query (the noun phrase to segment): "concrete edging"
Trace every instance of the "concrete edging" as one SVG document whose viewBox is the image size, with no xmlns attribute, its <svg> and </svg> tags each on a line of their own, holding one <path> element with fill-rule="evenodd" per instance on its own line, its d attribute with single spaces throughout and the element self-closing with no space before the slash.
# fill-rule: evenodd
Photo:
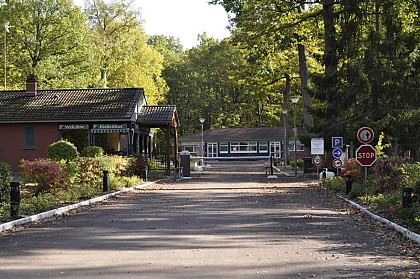
<svg viewBox="0 0 420 279">
<path fill-rule="evenodd" d="M 393 222 L 375 214 L 371 212 L 365 208 L 354 202 L 350 200 L 339 195 L 339 197 L 347 202 L 360 211 L 368 215 L 372 218 L 380 222 L 385 224 L 400 233 L 404 236 L 413 241 L 417 243 L 420 243 L 420 235 L 413 232 L 408 229 L 397 224 Z"/>
<path fill-rule="evenodd" d="M 0 224 L 0 232 L 8 230 L 18 226 L 48 218 L 58 215 L 61 215 L 65 213 L 74 209 L 93 204 L 107 199 L 122 193 L 128 192 L 136 189 L 140 189 L 152 185 L 158 181 L 152 181 L 154 182 L 149 182 L 128 188 L 100 196 L 84 201 L 74 204 L 58 208 L 27 217 L 8 222 L 6 223 Z"/>
</svg>

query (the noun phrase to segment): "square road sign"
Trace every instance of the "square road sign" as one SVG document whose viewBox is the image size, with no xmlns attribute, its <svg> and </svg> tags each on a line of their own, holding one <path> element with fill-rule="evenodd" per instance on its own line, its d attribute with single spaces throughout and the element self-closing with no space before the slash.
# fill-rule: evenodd
<svg viewBox="0 0 420 279">
<path fill-rule="evenodd" d="M 332 148 L 343 148 L 343 137 L 332 137 Z"/>
</svg>

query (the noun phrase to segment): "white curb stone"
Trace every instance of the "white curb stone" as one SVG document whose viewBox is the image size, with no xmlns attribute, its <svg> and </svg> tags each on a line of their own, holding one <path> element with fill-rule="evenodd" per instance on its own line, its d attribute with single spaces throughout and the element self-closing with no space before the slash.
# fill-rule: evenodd
<svg viewBox="0 0 420 279">
<path fill-rule="evenodd" d="M 390 227 L 394 229 L 409 239 L 415 241 L 416 243 L 420 243 L 420 235 L 413 232 L 408 229 L 397 224 L 391 221 L 377 215 L 371 212 L 365 208 L 356 203 L 341 196 L 338 196 L 342 199 L 349 203 L 354 207 L 378 221 L 385 224 Z"/>
<path fill-rule="evenodd" d="M 52 210 L 44 212 L 34 215 L 16 220 L 1 224 L 0 225 L 0 232 L 2 232 L 18 226 L 48 218 L 50 218 L 57 215 L 61 215 L 65 213 L 74 209 L 89 205 L 105 200 L 122 193 L 128 192 L 133 190 L 138 189 L 144 188 L 153 184 L 158 181 L 152 181 L 154 182 L 149 182 L 128 188 L 115 192 L 100 196 L 84 201 L 74 204 L 62 207 Z"/>
</svg>

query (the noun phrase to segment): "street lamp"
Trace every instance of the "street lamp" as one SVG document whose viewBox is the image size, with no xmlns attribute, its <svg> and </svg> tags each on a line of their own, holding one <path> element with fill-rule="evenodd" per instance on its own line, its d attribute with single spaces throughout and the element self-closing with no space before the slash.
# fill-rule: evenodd
<svg viewBox="0 0 420 279">
<path fill-rule="evenodd" d="M 6 90 L 7 82 L 7 33 L 9 33 L 11 27 L 15 27 L 10 25 L 10 22 L 6 22 L 4 25 L 5 30 L 4 35 L 4 90 Z"/>
<path fill-rule="evenodd" d="M 283 116 L 283 124 L 284 134 L 283 151 L 283 157 L 285 168 L 286 169 L 287 169 L 288 153 L 288 144 L 287 127 L 287 108 L 283 108 L 282 110 Z"/>
<path fill-rule="evenodd" d="M 9 22 L 6 22 L 4 25 L 5 30 L 4 35 L 4 90 L 6 90 L 6 86 L 7 82 L 6 83 L 7 77 L 7 42 L 7 33 L 9 32 L 10 24 Z"/>
<path fill-rule="evenodd" d="M 294 129 L 293 127 L 294 135 L 294 158 L 295 174 L 295 178 L 297 175 L 297 135 L 296 118 L 296 105 L 299 99 L 299 96 L 291 96 L 291 100 L 294 105 Z"/>
<path fill-rule="evenodd" d="M 203 129 L 203 124 L 205 120 L 206 119 L 202 117 L 200 118 L 199 119 L 199 120 L 201 124 L 201 153 L 200 151 L 202 158 L 204 155 L 204 144 Z"/>
</svg>

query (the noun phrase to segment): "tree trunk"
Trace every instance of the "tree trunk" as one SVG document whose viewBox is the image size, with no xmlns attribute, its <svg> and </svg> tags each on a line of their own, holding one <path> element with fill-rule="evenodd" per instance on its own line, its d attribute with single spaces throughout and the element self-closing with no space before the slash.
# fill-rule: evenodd
<svg viewBox="0 0 420 279">
<path fill-rule="evenodd" d="M 102 69 L 101 72 L 101 79 L 103 88 L 107 88 L 107 69 Z"/>
<path fill-rule="evenodd" d="M 325 64 L 325 68 L 324 87 L 326 94 L 327 108 L 326 113 L 326 117 L 332 116 L 334 102 L 335 102 L 337 94 L 337 80 L 338 58 L 337 51 L 336 32 L 334 22 L 334 0 L 323 0 L 323 15 L 325 38 L 324 37 L 325 45 L 325 54 L 324 58 Z"/>
<path fill-rule="evenodd" d="M 301 44 L 298 44 L 299 64 L 302 96 L 304 107 L 303 111 L 304 115 L 303 123 L 305 129 L 314 127 L 313 117 L 312 112 L 312 93 L 311 86 L 309 78 L 309 74 L 308 65 L 305 46 Z"/>
<path fill-rule="evenodd" d="M 283 141 L 283 156 L 284 164 L 287 165 L 289 159 L 288 136 L 288 119 L 287 115 L 288 109 L 289 97 L 291 89 L 291 78 L 289 74 L 285 74 L 286 82 L 286 86 L 283 95 L 284 98 L 282 107 L 283 119 L 284 138 Z"/>
</svg>

